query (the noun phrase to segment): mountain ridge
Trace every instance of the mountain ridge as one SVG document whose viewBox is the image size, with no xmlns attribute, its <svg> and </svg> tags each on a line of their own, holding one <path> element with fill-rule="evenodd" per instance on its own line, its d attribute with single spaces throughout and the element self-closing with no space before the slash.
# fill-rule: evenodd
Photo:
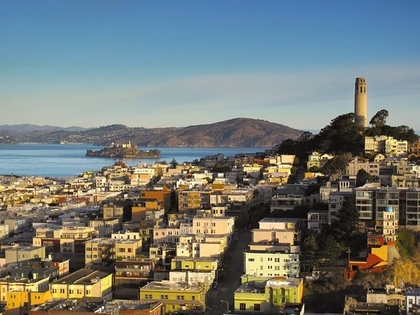
<svg viewBox="0 0 420 315">
<path fill-rule="evenodd" d="M 126 143 L 130 142 L 140 147 L 266 147 L 273 147 L 287 139 L 296 139 L 304 132 L 284 125 L 270 122 L 265 120 L 246 118 L 235 118 L 224 121 L 199 125 L 192 125 L 185 127 L 166 127 L 160 128 L 128 127 L 122 124 L 116 124 L 94 128 L 69 127 L 65 128 L 53 126 L 40 126 L 27 124 L 15 125 L 0 125 L 1 143 L 20 143 L 24 142 L 43 143 L 87 143 L 102 146 L 108 146 L 112 143 Z"/>
</svg>

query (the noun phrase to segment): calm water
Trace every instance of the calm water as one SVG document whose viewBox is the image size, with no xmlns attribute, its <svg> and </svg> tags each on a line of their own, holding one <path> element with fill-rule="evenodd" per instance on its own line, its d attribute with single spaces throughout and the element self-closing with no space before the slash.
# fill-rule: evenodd
<svg viewBox="0 0 420 315">
<path fill-rule="evenodd" d="M 72 177 L 86 171 L 100 171 L 102 167 L 114 164 L 118 160 L 110 158 L 85 157 L 87 149 L 98 150 L 104 148 L 91 145 L 81 144 L 21 144 L 19 145 L 0 145 L 0 175 L 11 175 L 53 177 Z M 265 150 L 257 148 L 155 148 L 161 150 L 161 157 L 158 159 L 131 159 L 123 160 L 127 165 L 132 166 L 136 165 L 140 162 L 151 164 L 155 161 L 165 161 L 169 163 L 174 159 L 179 163 L 191 161 L 209 155 L 214 155 L 222 152 L 226 156 L 232 156 L 238 153 L 252 153 Z"/>
</svg>

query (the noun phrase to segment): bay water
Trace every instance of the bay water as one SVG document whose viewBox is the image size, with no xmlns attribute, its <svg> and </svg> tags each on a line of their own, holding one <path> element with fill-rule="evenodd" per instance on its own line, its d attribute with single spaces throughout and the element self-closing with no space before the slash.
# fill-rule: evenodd
<svg viewBox="0 0 420 315">
<path fill-rule="evenodd" d="M 21 144 L 17 145 L 0 145 L 0 175 L 36 176 L 57 178 L 62 177 L 72 177 L 87 171 L 100 171 L 103 167 L 112 165 L 120 159 L 113 158 L 91 157 L 86 156 L 87 149 L 98 150 L 104 148 L 102 147 L 86 144 Z M 168 163 L 174 160 L 180 163 L 193 161 L 209 155 L 215 155 L 221 153 L 227 156 L 233 156 L 240 153 L 252 153 L 264 151 L 264 148 L 173 148 L 175 147 L 159 148 L 142 148 L 143 149 L 157 149 L 161 151 L 161 156 L 157 159 L 123 159 L 122 161 L 129 166 L 134 166 L 143 163 L 151 164 L 164 161 Z"/>
</svg>

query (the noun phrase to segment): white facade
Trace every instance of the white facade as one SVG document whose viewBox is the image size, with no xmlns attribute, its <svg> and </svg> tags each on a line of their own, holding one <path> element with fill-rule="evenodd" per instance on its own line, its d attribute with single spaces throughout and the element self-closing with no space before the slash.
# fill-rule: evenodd
<svg viewBox="0 0 420 315">
<path fill-rule="evenodd" d="M 253 275 L 257 276 L 270 277 L 276 276 L 283 277 L 299 277 L 300 263 L 299 258 L 299 254 L 293 253 L 269 252 L 244 252 L 244 273 L 248 275 Z"/>
</svg>

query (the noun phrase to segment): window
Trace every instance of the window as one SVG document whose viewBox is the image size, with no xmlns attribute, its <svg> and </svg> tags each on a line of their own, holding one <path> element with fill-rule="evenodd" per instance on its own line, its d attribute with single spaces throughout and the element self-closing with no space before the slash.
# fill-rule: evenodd
<svg viewBox="0 0 420 315">
<path fill-rule="evenodd" d="M 244 303 L 240 303 L 240 310 L 246 310 L 246 304 Z"/>
<path fill-rule="evenodd" d="M 260 304 L 254 304 L 254 311 L 260 311 Z"/>
</svg>

